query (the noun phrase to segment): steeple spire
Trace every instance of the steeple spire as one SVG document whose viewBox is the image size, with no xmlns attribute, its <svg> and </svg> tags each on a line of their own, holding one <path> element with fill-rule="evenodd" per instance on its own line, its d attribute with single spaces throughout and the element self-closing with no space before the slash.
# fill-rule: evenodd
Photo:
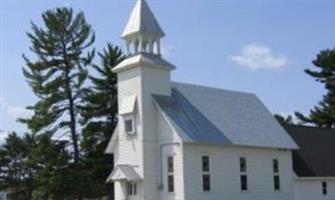
<svg viewBox="0 0 335 200">
<path fill-rule="evenodd" d="M 165 35 L 163 31 L 157 21 L 155 17 L 145 0 L 137 0 L 136 4 L 132 11 L 129 19 L 126 25 L 122 34 L 122 38 L 126 41 L 128 55 L 136 54 L 142 52 L 160 55 L 160 39 Z"/>
</svg>

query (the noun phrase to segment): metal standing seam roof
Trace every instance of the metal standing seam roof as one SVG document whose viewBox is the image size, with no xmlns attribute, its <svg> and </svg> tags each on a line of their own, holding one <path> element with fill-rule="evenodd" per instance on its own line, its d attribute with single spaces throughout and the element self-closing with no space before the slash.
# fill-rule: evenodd
<svg viewBox="0 0 335 200">
<path fill-rule="evenodd" d="M 237 145 L 263 147 L 276 148 L 295 149 L 299 147 L 273 117 L 261 101 L 253 94 L 226 90 L 174 82 L 172 85 L 172 96 L 153 95 L 153 97 L 165 115 L 185 142 L 202 143 L 232 144 Z"/>
</svg>

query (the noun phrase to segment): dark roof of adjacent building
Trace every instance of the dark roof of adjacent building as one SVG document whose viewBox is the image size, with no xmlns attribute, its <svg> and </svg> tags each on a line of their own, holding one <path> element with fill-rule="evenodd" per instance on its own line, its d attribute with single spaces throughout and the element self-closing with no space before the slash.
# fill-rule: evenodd
<svg viewBox="0 0 335 200">
<path fill-rule="evenodd" d="M 286 129 L 286 130 L 296 142 L 300 148 L 299 150 L 293 150 L 293 160 L 294 170 L 297 176 L 302 177 L 335 177 L 335 130 L 333 129 L 321 128 L 296 125 L 287 125 L 283 127 Z"/>
<path fill-rule="evenodd" d="M 226 90 L 182 83 L 172 83 L 172 95 L 168 96 L 154 95 L 154 98 L 164 114 L 174 128 L 185 142 L 200 143 L 212 143 L 274 148 L 294 149 L 298 147 L 293 140 L 278 123 L 260 100 L 253 94 Z"/>
</svg>

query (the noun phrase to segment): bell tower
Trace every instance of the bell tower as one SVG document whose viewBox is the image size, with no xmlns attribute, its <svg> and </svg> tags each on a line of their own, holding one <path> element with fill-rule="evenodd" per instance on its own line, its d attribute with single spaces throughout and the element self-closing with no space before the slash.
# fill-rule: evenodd
<svg viewBox="0 0 335 200">
<path fill-rule="evenodd" d="M 165 35 L 145 0 L 138 0 L 132 12 L 128 22 L 122 34 L 122 38 L 125 40 L 127 49 L 127 55 L 133 55 L 139 53 L 147 53 L 154 54 L 159 56 L 161 53 L 161 47 L 160 42 L 161 38 Z"/>
<path fill-rule="evenodd" d="M 145 0 L 137 0 L 122 34 L 122 38 L 125 42 L 127 52 L 127 56 L 125 60 L 113 68 L 113 72 L 117 73 L 118 83 L 118 106 L 119 110 L 118 135 L 119 146 L 118 157 L 115 164 L 119 171 L 126 170 L 128 171 L 133 170 L 132 174 L 138 174 L 138 177 L 133 179 L 122 176 L 115 175 L 116 183 L 116 199 L 123 199 L 127 197 L 127 184 L 136 184 L 130 187 L 136 187 L 136 199 L 147 200 L 159 200 L 159 175 L 160 171 L 159 166 L 160 161 L 157 120 L 157 109 L 153 100 L 153 95 L 158 94 L 167 96 L 171 95 L 171 82 L 170 77 L 171 71 L 176 68 L 171 64 L 162 58 L 161 51 L 161 40 L 165 35 Z"/>
</svg>

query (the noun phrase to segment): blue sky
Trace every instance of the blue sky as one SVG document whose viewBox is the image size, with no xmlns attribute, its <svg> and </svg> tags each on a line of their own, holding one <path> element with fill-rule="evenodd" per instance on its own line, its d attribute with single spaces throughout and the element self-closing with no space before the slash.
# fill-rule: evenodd
<svg viewBox="0 0 335 200">
<path fill-rule="evenodd" d="M 321 84 L 317 83 L 303 72 L 304 68 L 311 67 L 311 61 L 321 49 L 335 47 L 335 0 L 329 0 L 192 0 L 147 0 L 166 34 L 163 43 L 163 53 L 165 58 L 176 65 L 177 69 L 173 73 L 173 80 L 235 90 L 251 92 L 257 94 L 272 112 L 286 114 L 297 110 L 307 113 L 318 101 L 325 92 Z M 88 22 L 92 25 L 96 33 L 95 48 L 100 51 L 108 41 L 118 45 L 123 45 L 120 35 L 136 0 L 78 0 L 74 1 L 66 0 L 0 0 L 0 130 L 26 132 L 25 126 L 15 122 L 15 118 L 30 115 L 23 107 L 34 103 L 36 99 L 24 79 L 20 68 L 25 65 L 22 58 L 22 53 L 29 55 L 29 41 L 25 33 L 30 31 L 30 20 L 41 25 L 41 12 L 60 6 L 70 6 L 76 11 L 84 11 Z"/>
</svg>

